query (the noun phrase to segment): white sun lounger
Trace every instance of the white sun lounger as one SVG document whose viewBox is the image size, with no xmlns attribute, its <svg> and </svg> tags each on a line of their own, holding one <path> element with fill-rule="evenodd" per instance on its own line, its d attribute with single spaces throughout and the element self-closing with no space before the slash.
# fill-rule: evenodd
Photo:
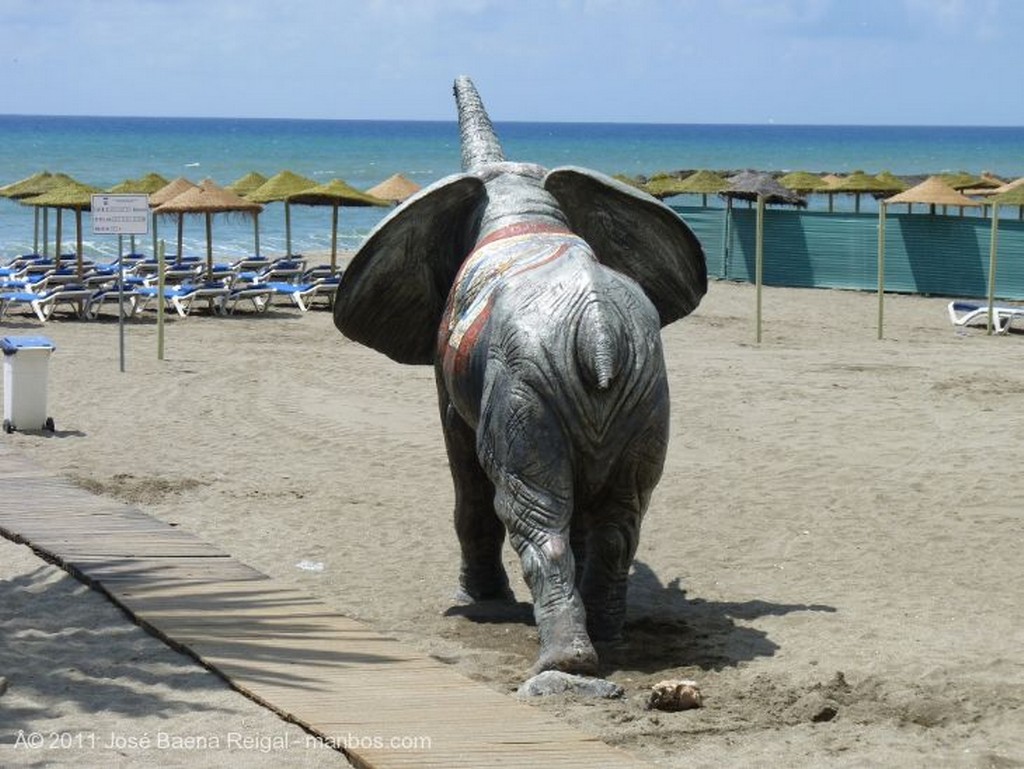
<svg viewBox="0 0 1024 769">
<path fill-rule="evenodd" d="M 961 327 L 972 325 L 987 325 L 989 309 L 988 304 L 981 302 L 958 300 L 950 301 L 947 309 L 950 319 L 954 326 Z M 992 304 L 993 333 L 1004 334 L 1009 331 L 1014 321 L 1024 322 L 1024 306 Z"/>
</svg>

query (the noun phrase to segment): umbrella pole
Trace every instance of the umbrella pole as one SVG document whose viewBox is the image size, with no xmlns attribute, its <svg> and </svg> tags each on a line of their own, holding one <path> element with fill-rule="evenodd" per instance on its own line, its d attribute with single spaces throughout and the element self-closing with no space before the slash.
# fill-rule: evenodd
<svg viewBox="0 0 1024 769">
<path fill-rule="evenodd" d="M 258 214 L 254 214 L 254 245 L 255 251 L 254 255 L 257 260 L 260 256 L 260 246 L 259 223 Z"/>
<path fill-rule="evenodd" d="M 990 243 L 990 251 L 988 285 L 987 334 L 992 335 L 994 328 L 994 310 L 993 305 L 995 294 L 995 278 L 997 262 L 998 242 L 998 224 L 1000 203 L 994 203 L 992 207 L 992 219 Z"/>
<path fill-rule="evenodd" d="M 157 304 L 157 354 L 158 360 L 164 360 L 164 301 L 165 279 L 165 243 L 160 241 L 156 252 L 157 264 L 157 273 L 158 277 L 157 288 L 158 301 Z"/>
<path fill-rule="evenodd" d="M 177 242 L 177 247 L 176 264 L 180 264 L 183 256 L 183 213 L 179 213 L 178 219 Z"/>
<path fill-rule="evenodd" d="M 158 245 L 157 222 L 157 218 L 155 214 L 151 213 L 152 226 L 153 238 L 153 255 L 155 260 L 157 257 Z"/>
<path fill-rule="evenodd" d="M 759 194 L 757 200 L 756 225 L 755 271 L 756 289 L 756 342 L 760 343 L 762 339 L 762 293 L 763 271 L 763 224 L 765 205 L 764 196 Z"/>
<path fill-rule="evenodd" d="M 291 258 L 291 231 L 290 208 L 289 202 L 286 199 L 285 204 L 285 215 L 286 237 L 286 257 Z"/>
<path fill-rule="evenodd" d="M 212 214 L 206 211 L 205 218 L 205 223 L 207 247 L 207 281 L 213 281 L 213 262 L 212 239 Z"/>
<path fill-rule="evenodd" d="M 884 284 L 885 262 L 885 236 L 886 214 L 886 203 L 880 200 L 879 211 L 878 248 L 877 265 L 878 304 L 877 327 L 877 337 L 880 341 L 883 337 L 884 307 Z"/>
<path fill-rule="evenodd" d="M 39 217 L 39 207 L 34 207 L 34 230 L 33 251 L 34 255 L 39 253 L 39 230 L 40 226 Z"/>
<path fill-rule="evenodd" d="M 57 207 L 57 215 L 55 241 L 55 263 L 56 269 L 60 269 L 61 264 L 62 238 L 62 209 Z"/>
<path fill-rule="evenodd" d="M 76 230 L 77 239 L 76 240 L 76 251 L 77 277 L 80 282 L 84 276 L 83 259 L 82 226 L 82 208 L 75 208 Z"/>
<path fill-rule="evenodd" d="M 337 252 L 337 235 L 338 229 L 339 207 L 335 205 L 333 206 L 332 221 L 332 233 L 331 256 L 331 272 L 334 273 L 336 268 Z"/>
<path fill-rule="evenodd" d="M 48 208 L 44 207 L 43 210 L 43 255 L 44 257 L 48 256 L 49 250 L 49 243 L 48 222 L 49 224 Z"/>
</svg>

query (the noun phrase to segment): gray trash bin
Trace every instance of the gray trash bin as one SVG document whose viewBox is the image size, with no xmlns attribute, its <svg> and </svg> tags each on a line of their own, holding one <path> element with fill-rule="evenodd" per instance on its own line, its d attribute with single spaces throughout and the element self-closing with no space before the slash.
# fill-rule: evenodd
<svg viewBox="0 0 1024 769">
<path fill-rule="evenodd" d="M 4 410 L 3 429 L 5 433 L 10 433 L 17 429 L 54 431 L 53 419 L 47 415 L 47 382 L 49 358 L 56 348 L 52 341 L 43 336 L 28 337 L 2 337 L 0 344 L 4 358 Z"/>
</svg>

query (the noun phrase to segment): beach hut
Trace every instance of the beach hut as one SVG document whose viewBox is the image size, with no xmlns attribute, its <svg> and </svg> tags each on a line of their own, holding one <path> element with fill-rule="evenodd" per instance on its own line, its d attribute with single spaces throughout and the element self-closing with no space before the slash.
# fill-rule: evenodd
<svg viewBox="0 0 1024 769">
<path fill-rule="evenodd" d="M 800 196 L 783 186 L 771 174 L 748 171 L 744 171 L 729 179 L 730 187 L 718 194 L 727 199 L 726 224 L 726 243 L 728 248 L 728 234 L 732 200 L 739 199 L 757 203 L 755 239 L 755 270 L 756 304 L 755 312 L 756 328 L 755 339 L 759 344 L 762 338 L 762 295 L 763 273 L 763 225 L 766 204 L 789 205 L 800 207 L 806 206 L 806 201 Z"/>
<path fill-rule="evenodd" d="M 56 208 L 58 213 L 56 251 L 56 267 L 60 268 L 61 256 L 61 213 L 65 208 L 75 211 L 76 229 L 76 253 L 77 273 L 79 280 L 84 277 L 82 231 L 82 211 L 91 209 L 91 198 L 93 194 L 100 193 L 101 189 L 67 177 L 68 180 L 38 196 L 24 199 L 23 204 Z"/>
<path fill-rule="evenodd" d="M 213 256 L 212 217 L 217 214 L 237 215 L 245 217 L 256 217 L 262 211 L 263 206 L 245 199 L 207 179 L 198 185 L 163 203 L 154 209 L 154 216 L 177 214 L 179 218 L 189 215 L 202 215 L 205 220 L 205 228 L 207 252 L 207 280 L 213 279 Z"/>
<path fill-rule="evenodd" d="M 394 204 L 401 203 L 421 189 L 419 185 L 400 174 L 394 174 L 382 182 L 366 190 L 366 194 L 378 199 L 389 201 Z"/>
<path fill-rule="evenodd" d="M 149 195 L 149 206 L 153 210 L 184 192 L 198 185 L 183 177 L 178 177 Z M 182 257 L 183 235 L 183 214 L 178 216 L 177 231 L 177 248 L 175 261 L 179 263 Z M 155 213 L 152 217 L 153 247 L 153 253 L 157 253 L 158 231 L 158 222 Z"/>
<path fill-rule="evenodd" d="M 931 176 L 924 181 L 906 190 L 879 202 L 878 251 L 877 264 L 878 306 L 877 329 L 878 340 L 883 338 L 884 318 L 885 247 L 886 207 L 898 203 L 908 203 L 908 212 L 912 204 L 928 204 L 931 215 L 935 213 L 936 205 L 947 205 L 978 207 L 980 203 L 967 197 L 948 186 L 939 176 Z"/>
<path fill-rule="evenodd" d="M 316 186 L 317 182 L 287 170 L 283 170 L 246 195 L 247 199 L 253 202 L 263 204 L 274 202 L 285 202 L 286 256 L 290 257 L 292 253 L 291 242 L 291 225 L 289 196 Z"/>
<path fill-rule="evenodd" d="M 356 189 L 339 179 L 335 179 L 326 184 L 319 185 L 291 195 L 285 200 L 289 203 L 316 206 L 332 206 L 331 272 L 337 269 L 337 248 L 338 214 L 340 207 L 378 206 L 385 207 L 392 205 L 394 201 L 379 198 Z"/>
</svg>

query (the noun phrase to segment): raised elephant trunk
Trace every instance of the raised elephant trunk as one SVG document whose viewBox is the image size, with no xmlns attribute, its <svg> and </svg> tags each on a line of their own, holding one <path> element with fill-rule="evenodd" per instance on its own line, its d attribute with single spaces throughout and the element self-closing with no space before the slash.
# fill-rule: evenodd
<svg viewBox="0 0 1024 769">
<path fill-rule="evenodd" d="M 504 154 L 482 101 L 472 81 L 467 76 L 460 76 L 455 80 L 454 88 L 459 120 L 463 170 L 468 172 L 485 164 L 501 162 L 505 160 Z"/>
</svg>

